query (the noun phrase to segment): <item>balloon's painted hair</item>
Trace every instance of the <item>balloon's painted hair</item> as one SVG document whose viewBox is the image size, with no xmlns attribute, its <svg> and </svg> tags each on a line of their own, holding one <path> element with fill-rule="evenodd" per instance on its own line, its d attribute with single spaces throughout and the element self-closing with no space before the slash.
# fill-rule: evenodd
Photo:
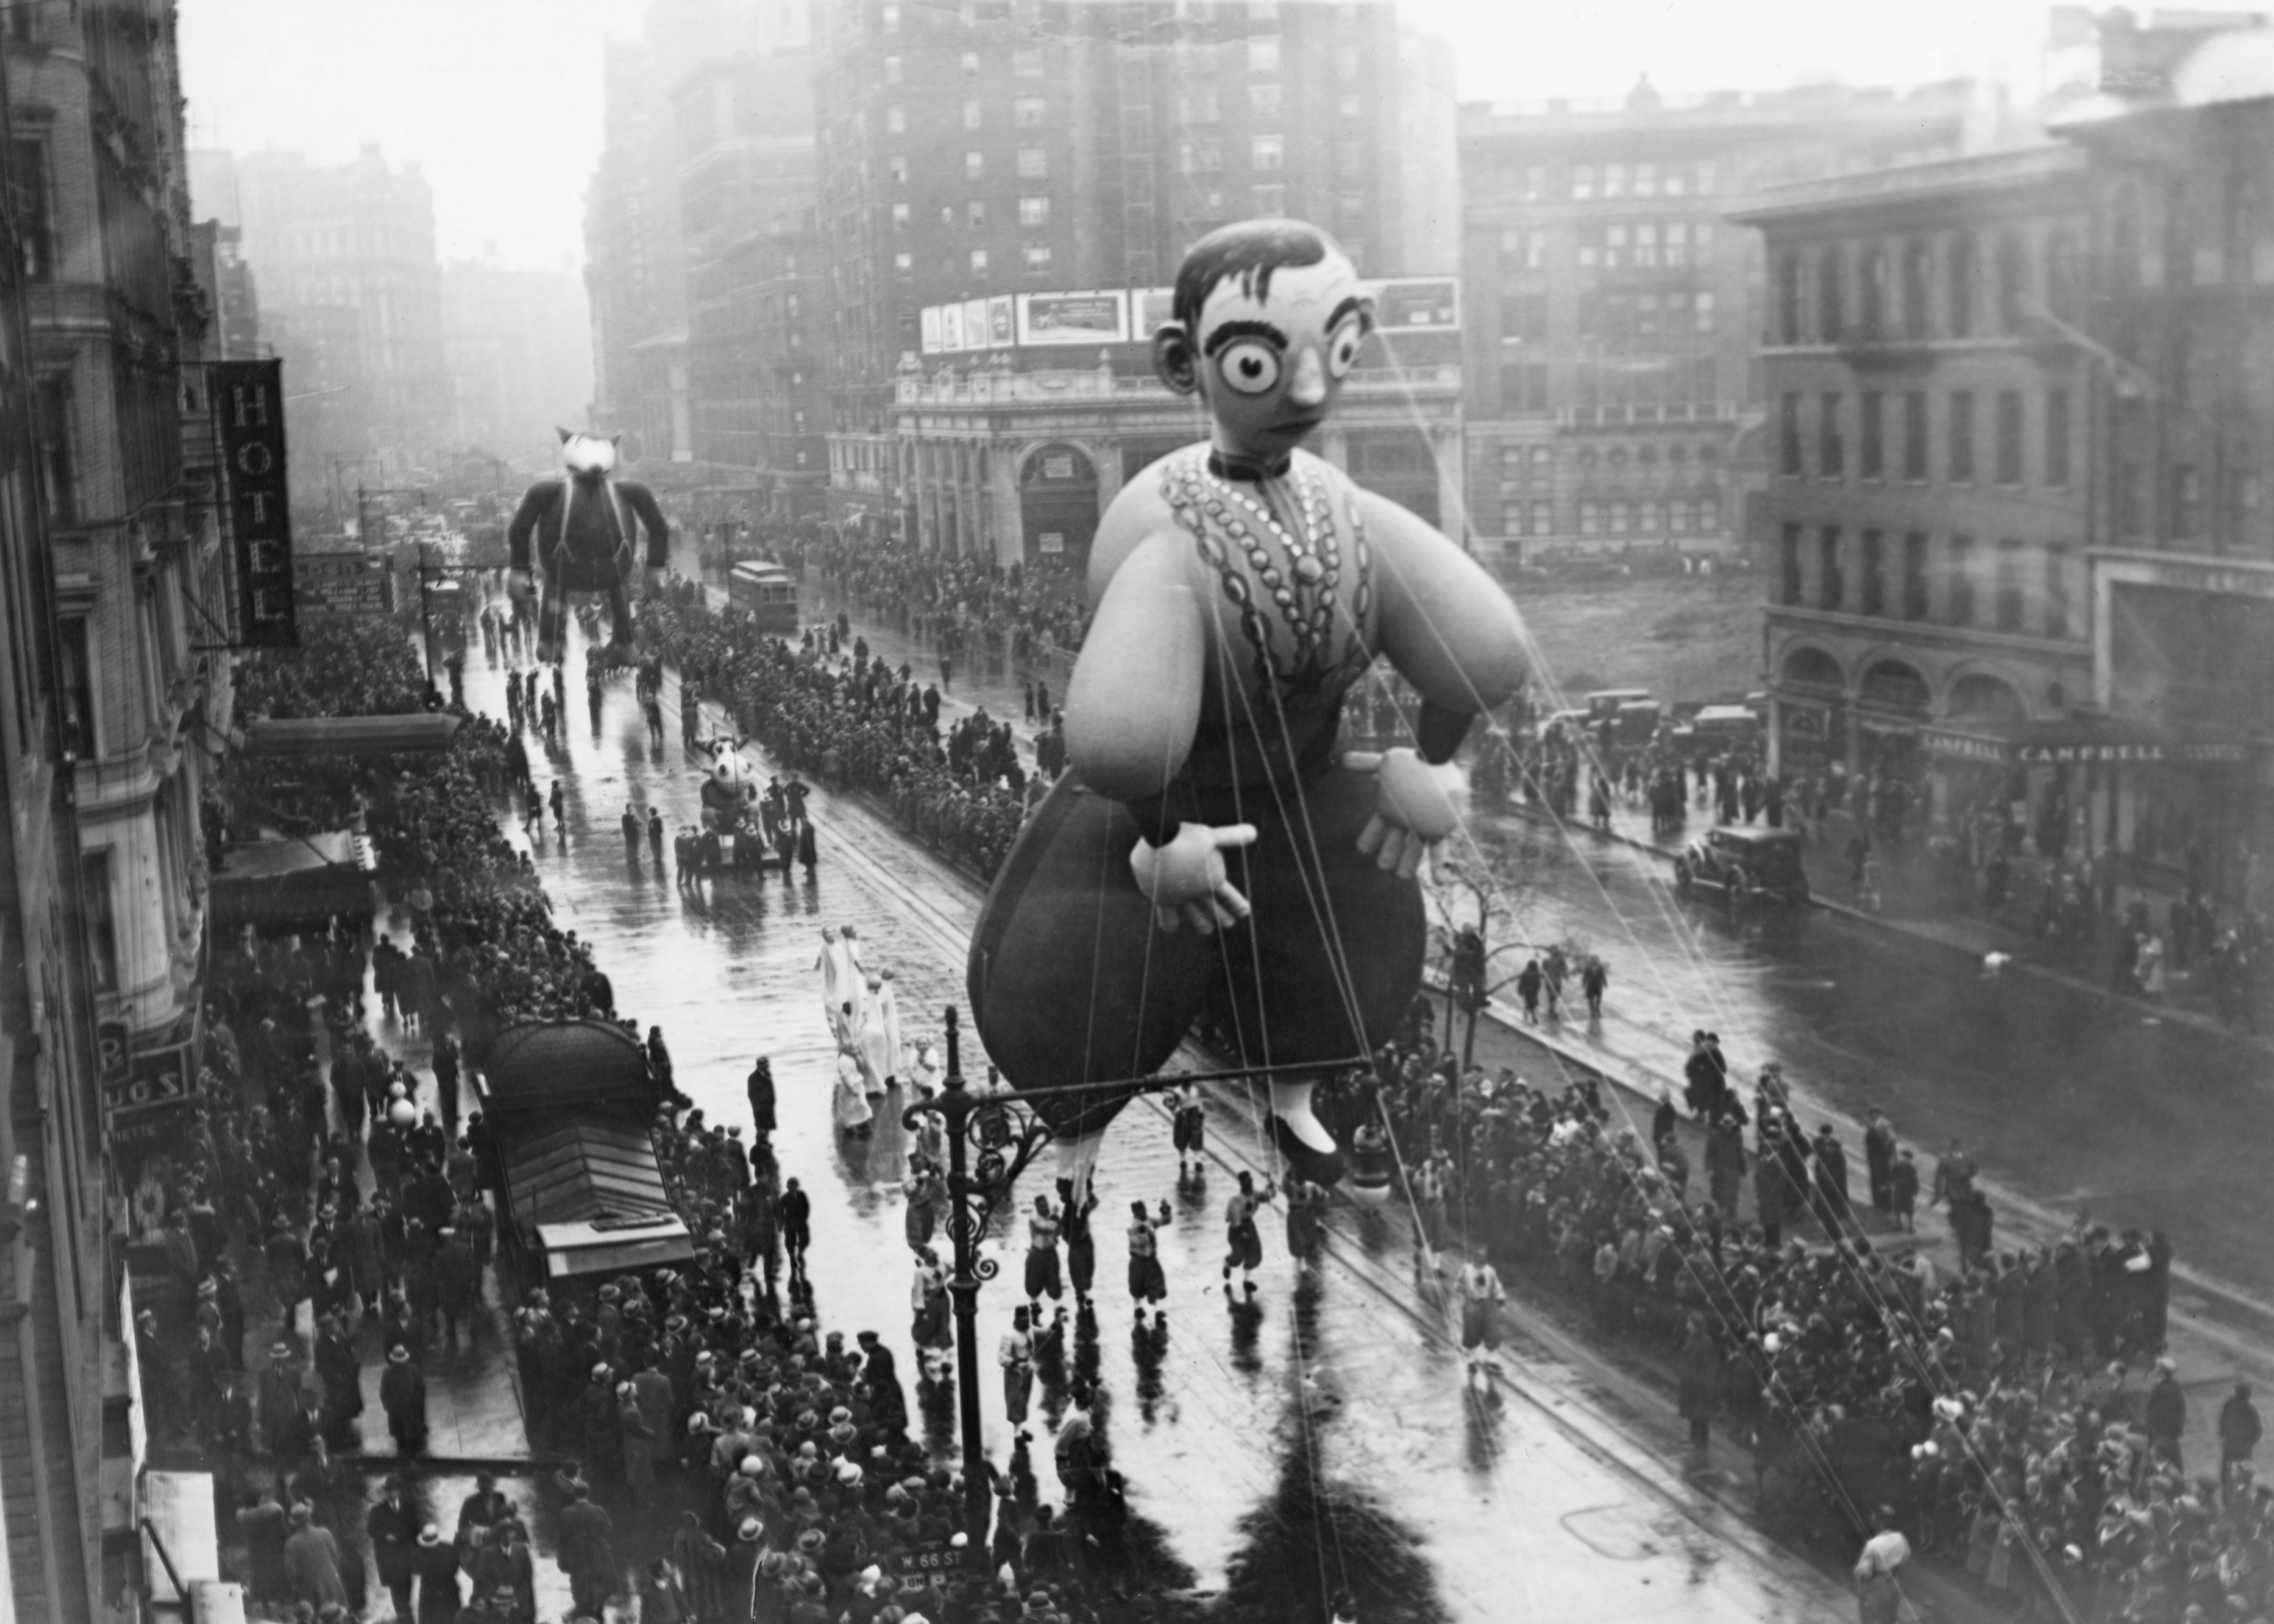
<svg viewBox="0 0 2274 1624">
<path fill-rule="evenodd" d="M 1171 317 L 1192 331 L 1209 296 L 1224 281 L 1238 278 L 1242 293 L 1261 301 L 1268 298 L 1272 273 L 1281 267 L 1305 267 L 1317 264 L 1340 247 L 1323 231 L 1306 223 L 1283 219 L 1259 219 L 1231 223 L 1207 234 L 1188 251 L 1178 270 L 1172 298 Z"/>
</svg>

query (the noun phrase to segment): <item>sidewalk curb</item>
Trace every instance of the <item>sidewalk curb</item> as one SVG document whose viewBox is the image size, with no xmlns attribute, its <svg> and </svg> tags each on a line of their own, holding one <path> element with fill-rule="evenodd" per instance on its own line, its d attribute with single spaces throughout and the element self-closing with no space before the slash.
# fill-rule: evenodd
<svg viewBox="0 0 2274 1624">
<path fill-rule="evenodd" d="M 1812 907 L 1980 965 L 1982 955 L 1977 948 L 1827 897 L 1811 889 L 1807 901 Z M 1510 798 L 1505 814 L 1623 845 L 1671 863 L 1678 850 L 1615 829 L 1605 830 L 1560 820 L 1517 797 Z M 2136 1014 L 2144 1007 L 2114 998 L 2104 989 L 2070 973 L 2013 956 L 2004 968 L 2004 973 L 2025 976 Z M 2165 1004 L 2154 1009 L 2157 1018 L 2274 1056 L 2274 1039 L 2237 1032 L 2208 1016 Z"/>
</svg>

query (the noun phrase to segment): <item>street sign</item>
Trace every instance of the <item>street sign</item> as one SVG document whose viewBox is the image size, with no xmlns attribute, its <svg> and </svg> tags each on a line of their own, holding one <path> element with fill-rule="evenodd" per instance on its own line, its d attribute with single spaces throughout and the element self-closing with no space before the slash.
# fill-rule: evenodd
<svg viewBox="0 0 2274 1624">
<path fill-rule="evenodd" d="M 901 1575 L 924 1575 L 953 1572 L 960 1565 L 960 1552 L 944 1540 L 907 1549 L 899 1552 L 896 1560 L 897 1571 Z"/>
</svg>

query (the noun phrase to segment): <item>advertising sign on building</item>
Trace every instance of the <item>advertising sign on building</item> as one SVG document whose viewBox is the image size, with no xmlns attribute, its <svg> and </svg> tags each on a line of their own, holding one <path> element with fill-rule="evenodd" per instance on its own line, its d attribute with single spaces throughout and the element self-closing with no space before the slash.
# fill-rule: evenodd
<svg viewBox="0 0 2274 1624">
<path fill-rule="evenodd" d="M 299 553 L 293 561 L 297 609 L 304 616 L 381 616 L 393 611 L 392 577 L 384 556 L 360 552 Z"/>
<path fill-rule="evenodd" d="M 292 544 L 286 484 L 286 446 L 280 359 L 215 363 L 210 392 L 227 471 L 244 641 L 255 647 L 297 646 Z"/>
<path fill-rule="evenodd" d="M 1095 345 L 1127 340 L 1127 300 L 1122 291 L 1105 291 L 1023 294 L 1017 296 L 1018 340 L 1021 345 Z"/>
<path fill-rule="evenodd" d="M 963 309 L 963 328 L 967 350 L 983 350 L 990 347 L 990 328 L 988 300 L 984 298 L 966 301 Z"/>
<path fill-rule="evenodd" d="M 1015 341 L 1015 308 L 1013 297 L 1009 295 L 993 297 L 987 301 L 988 321 L 988 341 L 990 348 L 1011 348 Z"/>
<path fill-rule="evenodd" d="M 940 306 L 940 349 L 945 352 L 958 352 L 966 349 L 963 322 L 964 306 L 959 303 Z"/>
<path fill-rule="evenodd" d="M 922 352 L 928 355 L 938 353 L 941 348 L 939 311 L 936 306 L 922 307 L 920 315 L 920 343 Z"/>
<path fill-rule="evenodd" d="M 1376 329 L 1384 332 L 1456 331 L 1460 326 L 1457 278 L 1448 277 L 1389 279 L 1374 284 Z"/>
</svg>

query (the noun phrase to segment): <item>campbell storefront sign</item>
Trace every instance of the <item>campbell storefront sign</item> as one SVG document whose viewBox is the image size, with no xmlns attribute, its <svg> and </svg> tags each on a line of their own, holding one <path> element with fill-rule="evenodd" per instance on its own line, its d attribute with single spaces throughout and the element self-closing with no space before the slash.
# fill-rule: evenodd
<svg viewBox="0 0 2274 1624">
<path fill-rule="evenodd" d="M 2013 759 L 2014 744 L 2007 740 L 1993 736 L 1930 729 L 1922 730 L 1920 736 L 1922 749 L 1931 757 L 1997 765 L 2004 765 Z"/>
<path fill-rule="evenodd" d="M 2097 741 L 2071 743 L 2023 743 L 2014 745 L 2015 759 L 2025 765 L 2097 765 L 2163 764 L 2239 766 L 2248 761 L 2249 747 L 2240 741 L 2158 741 L 2139 742 Z"/>
<path fill-rule="evenodd" d="M 1920 730 L 1921 748 L 1930 756 L 1946 760 L 1994 765 L 2043 766 L 2125 766 L 2128 765 L 2240 766 L 2248 762 L 2254 746 L 2244 739 L 2182 739 L 2156 736 L 2145 725 L 2112 718 L 2013 724 L 1999 731 L 1931 727 Z"/>
</svg>

